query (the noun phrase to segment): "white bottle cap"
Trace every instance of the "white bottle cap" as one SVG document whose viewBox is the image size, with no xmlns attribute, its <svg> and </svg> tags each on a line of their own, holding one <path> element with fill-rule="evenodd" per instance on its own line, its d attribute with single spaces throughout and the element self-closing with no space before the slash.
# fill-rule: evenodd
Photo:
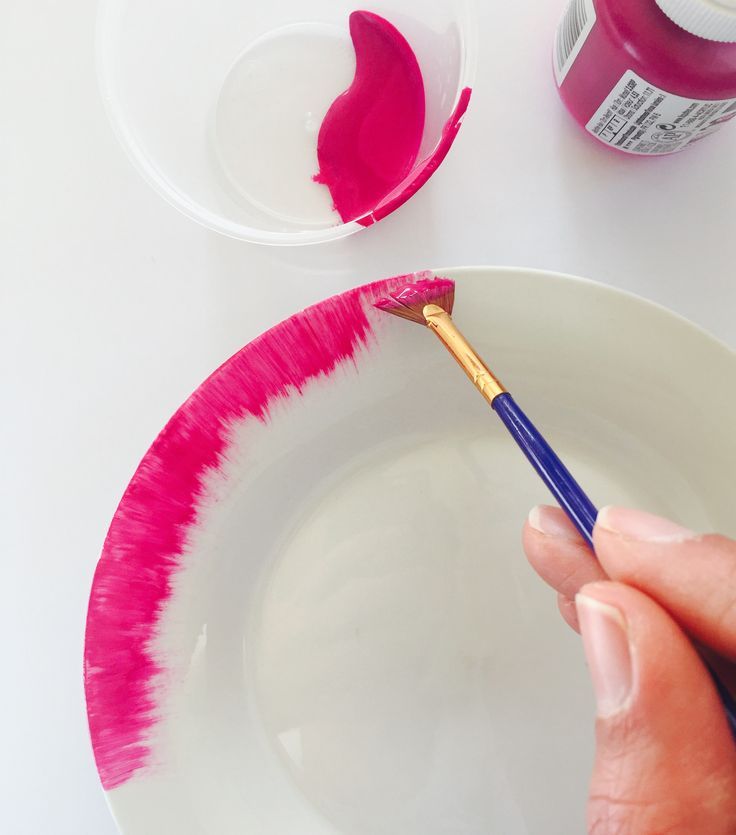
<svg viewBox="0 0 736 835">
<path fill-rule="evenodd" d="M 736 42 L 736 0 L 656 0 L 659 7 L 672 21 L 685 30 L 699 37 L 720 42 Z"/>
</svg>

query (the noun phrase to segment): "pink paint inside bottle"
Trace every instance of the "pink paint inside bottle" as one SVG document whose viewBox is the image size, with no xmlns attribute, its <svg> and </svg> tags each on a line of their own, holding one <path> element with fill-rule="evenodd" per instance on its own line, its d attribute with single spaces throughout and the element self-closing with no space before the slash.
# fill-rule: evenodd
<svg viewBox="0 0 736 835">
<path fill-rule="evenodd" d="M 736 0 L 571 0 L 558 30 L 554 53 L 554 65 L 560 96 L 575 120 L 595 138 L 612 148 L 634 154 L 657 155 L 679 151 L 714 132 L 736 116 Z"/>
</svg>

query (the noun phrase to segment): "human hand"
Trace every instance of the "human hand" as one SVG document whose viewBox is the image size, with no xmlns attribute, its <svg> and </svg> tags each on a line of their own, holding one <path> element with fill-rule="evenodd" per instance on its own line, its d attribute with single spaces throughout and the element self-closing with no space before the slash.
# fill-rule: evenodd
<svg viewBox="0 0 736 835">
<path fill-rule="evenodd" d="M 594 533 L 595 558 L 560 508 L 538 507 L 531 512 L 523 534 L 524 548 L 533 567 L 558 593 L 559 612 L 571 627 L 581 632 L 597 702 L 596 757 L 587 812 L 590 835 L 734 835 L 736 831 L 736 747 L 712 679 L 688 635 L 709 651 L 736 662 L 736 542 L 717 535 L 699 536 L 666 520 L 639 511 L 607 507 L 600 512 Z"/>
</svg>

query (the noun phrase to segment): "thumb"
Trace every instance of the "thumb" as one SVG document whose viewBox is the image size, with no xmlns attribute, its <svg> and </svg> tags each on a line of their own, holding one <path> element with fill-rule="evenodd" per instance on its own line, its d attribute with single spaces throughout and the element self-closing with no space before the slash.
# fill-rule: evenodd
<svg viewBox="0 0 736 835">
<path fill-rule="evenodd" d="M 597 703 L 597 746 L 588 813 L 590 832 L 596 835 L 652 835 L 665 832 L 669 835 L 732 835 L 736 830 L 736 749 L 712 681 L 691 643 L 665 610 L 642 592 L 617 583 L 603 582 L 584 586 L 575 601 Z"/>
</svg>

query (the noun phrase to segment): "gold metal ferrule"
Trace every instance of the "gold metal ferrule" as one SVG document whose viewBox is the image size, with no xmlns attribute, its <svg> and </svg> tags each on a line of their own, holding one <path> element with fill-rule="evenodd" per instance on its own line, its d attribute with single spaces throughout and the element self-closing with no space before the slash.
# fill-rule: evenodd
<svg viewBox="0 0 736 835">
<path fill-rule="evenodd" d="M 468 377 L 489 404 L 499 395 L 506 392 L 505 388 L 493 374 L 455 325 L 450 315 L 442 308 L 437 305 L 429 304 L 422 309 L 428 327 L 435 333 L 465 372 Z"/>
</svg>

